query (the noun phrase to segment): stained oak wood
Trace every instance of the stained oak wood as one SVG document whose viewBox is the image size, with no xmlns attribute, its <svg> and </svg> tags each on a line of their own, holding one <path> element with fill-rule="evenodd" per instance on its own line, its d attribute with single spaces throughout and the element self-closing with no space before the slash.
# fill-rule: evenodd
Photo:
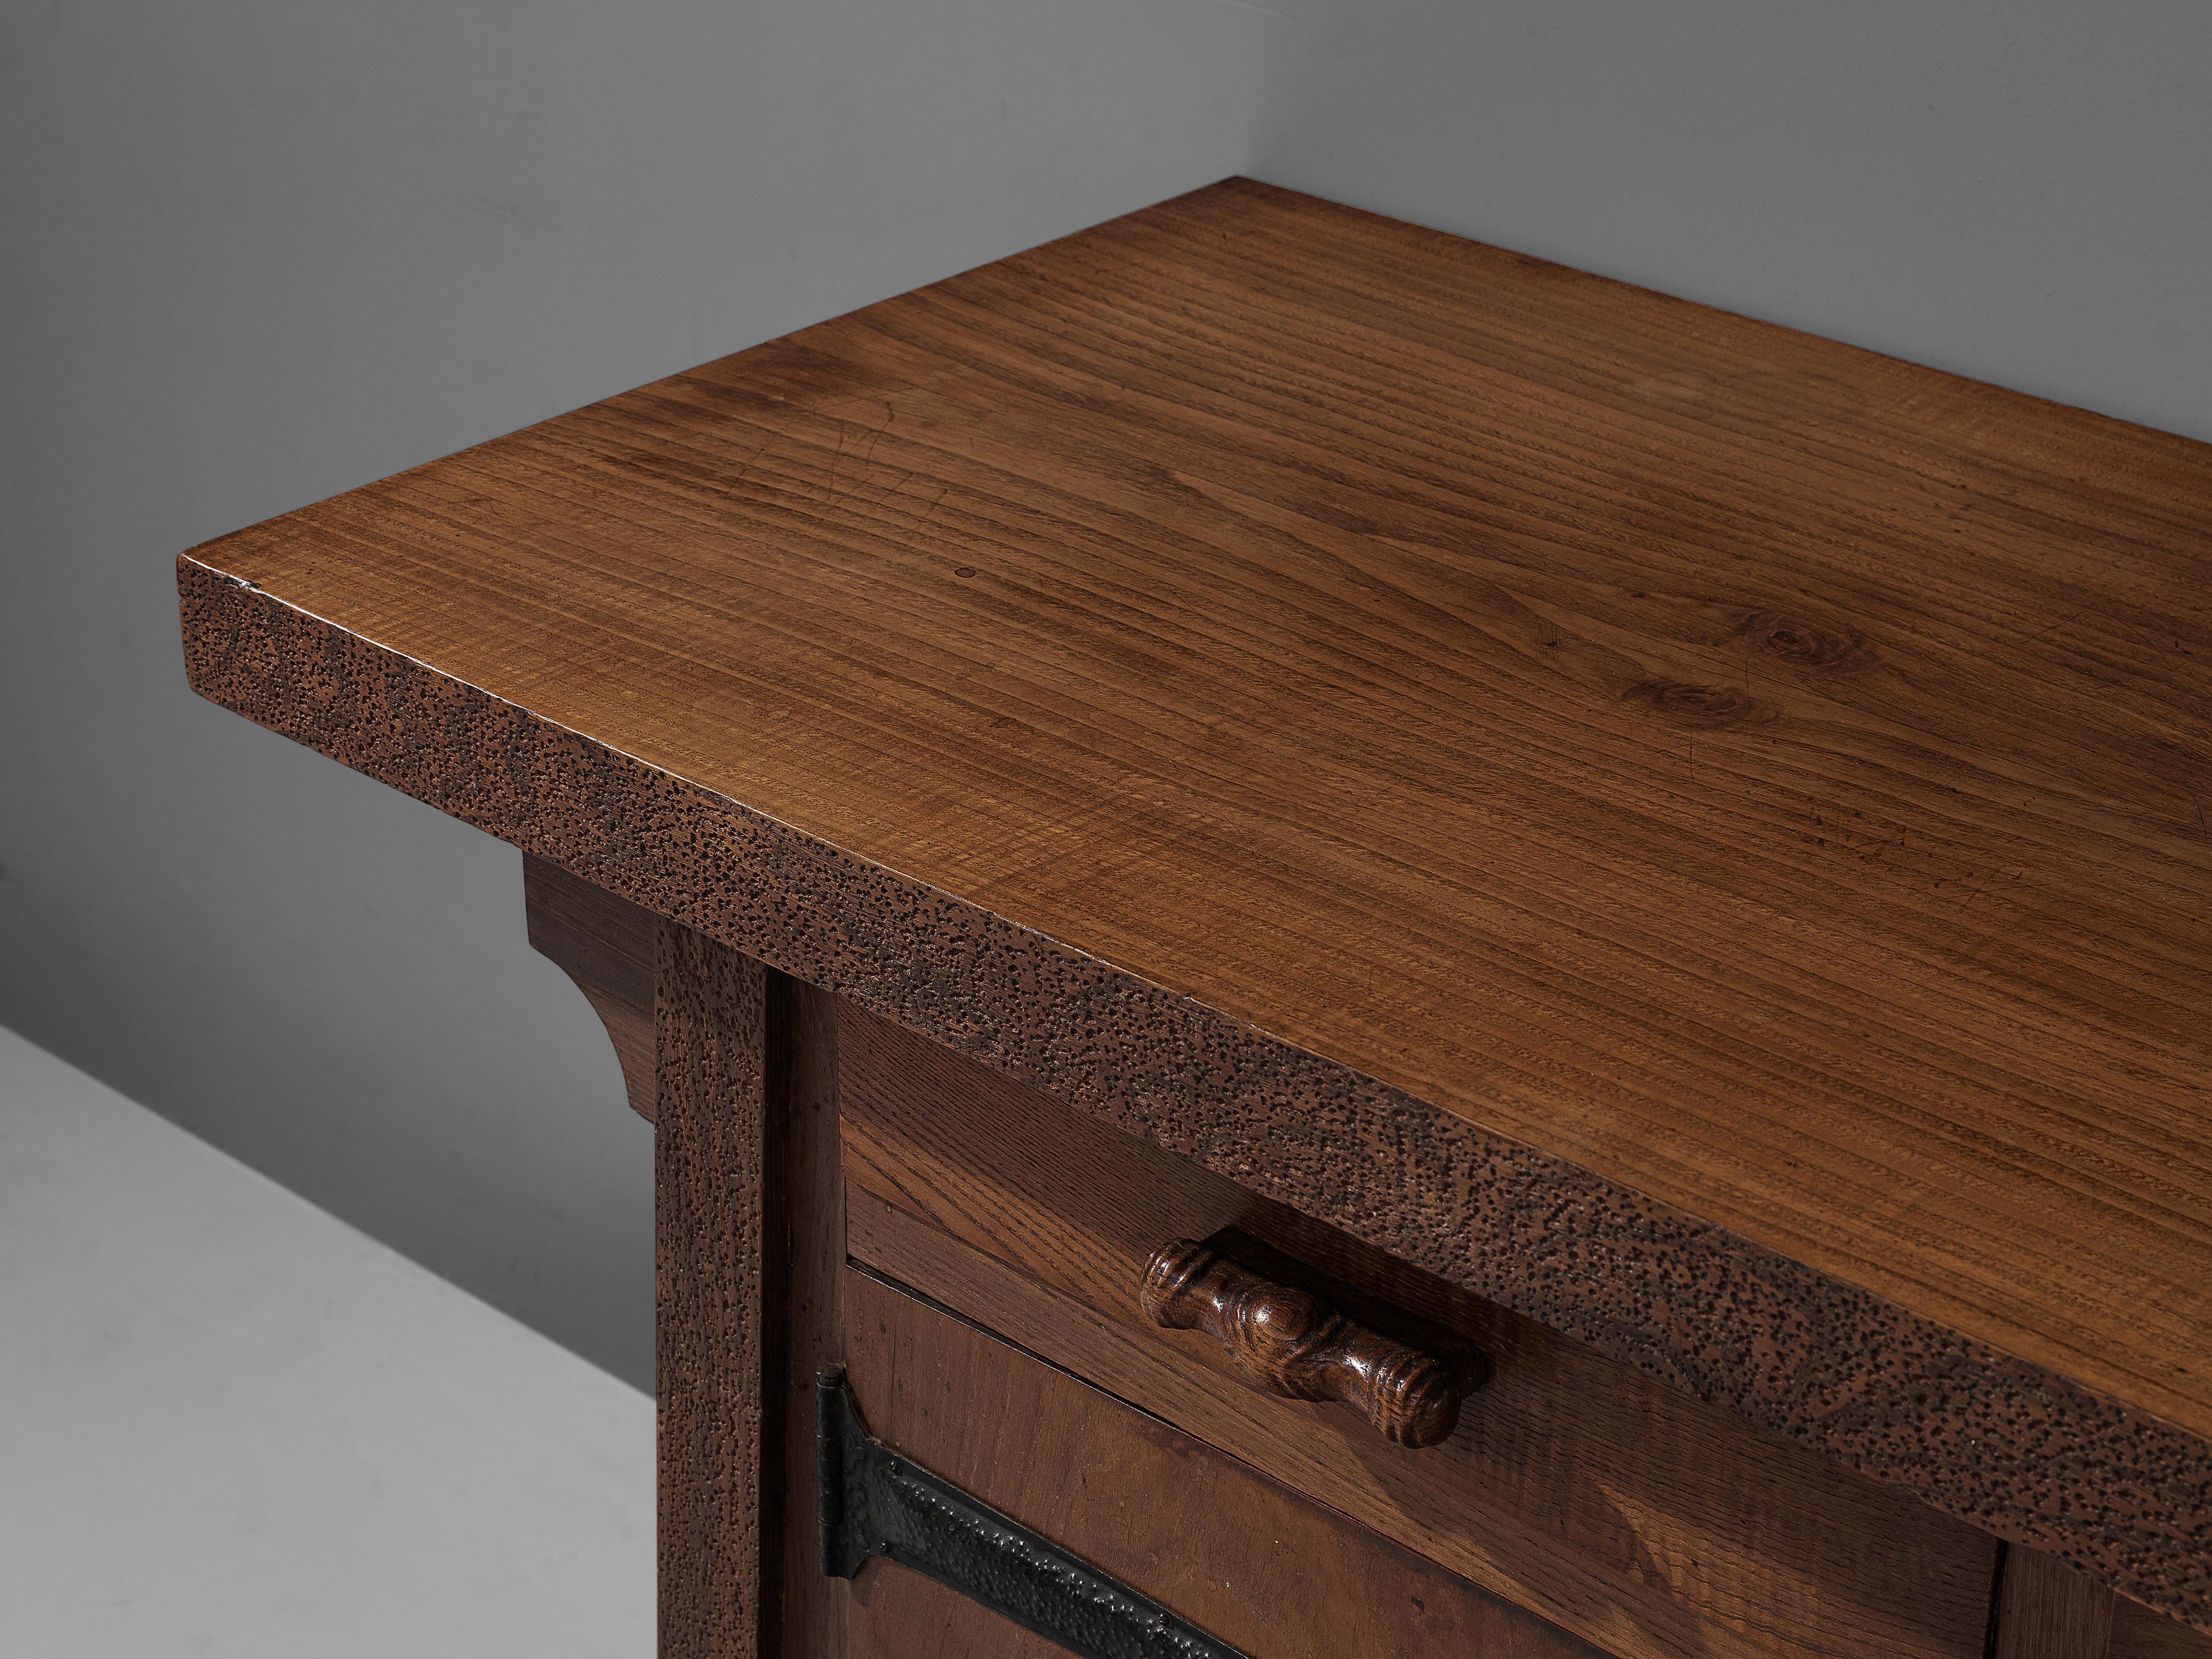
<svg viewBox="0 0 2212 1659">
<path fill-rule="evenodd" d="M 2107 1587 L 2039 1552 L 2019 1547 L 2007 1551 L 1994 1626 L 1990 1659 L 2212 1659 L 2212 1638 L 2114 1594 Z"/>
<path fill-rule="evenodd" d="M 1772 1655 L 1981 1659 L 1996 1553 L 1989 1538 L 1634 1374 L 1253 1196 L 1240 1188 L 956 1060 L 865 1015 L 843 1013 L 839 1047 L 849 1252 L 1019 1343 L 1625 1659 L 1746 1659 Z M 1395 1322 L 1394 1309 L 1463 1334 L 1492 1358 L 1490 1382 L 1468 1399 L 1455 1437 L 1425 1451 L 1390 1446 L 1340 1408 L 1256 1395 L 1207 1335 L 1158 1330 L 1132 1307 L 1127 1285 L 1157 1237 L 1235 1227 L 1319 1268 L 1328 1295 L 1369 1322 L 1433 1346 L 1433 1331 Z"/>
<path fill-rule="evenodd" d="M 2111 1659 L 2212 1659 L 2212 1638 L 2126 1597 L 2114 1598 Z"/>
<path fill-rule="evenodd" d="M 1998 1598 L 1991 1659 L 2112 1659 L 2115 1597 L 2109 1589 L 2039 1552 L 2022 1548 L 2008 1552 Z"/>
<path fill-rule="evenodd" d="M 1147 1260 L 1135 1298 L 1147 1318 L 1164 1328 L 1205 1330 L 1215 1339 L 1240 1374 L 1256 1387 L 1288 1399 L 1339 1401 L 1355 1410 L 1392 1443 L 1419 1448 L 1441 1443 L 1456 1425 L 1460 1401 L 1474 1381 L 1438 1357 L 1362 1326 L 1320 1296 L 1243 1267 L 1205 1243 L 1183 1238 L 1164 1244 Z"/>
<path fill-rule="evenodd" d="M 595 886 L 543 860 L 526 854 L 524 874 L 527 937 L 533 948 L 564 969 L 598 1013 L 616 1050 L 629 1104 L 649 1122 L 657 1110 L 653 989 L 659 920 L 653 913 Z"/>
<path fill-rule="evenodd" d="M 775 1622 L 776 1571 L 763 1571 L 763 1514 L 776 1515 L 781 1488 L 769 1462 L 779 1439 L 767 1341 L 783 1322 L 771 1309 L 783 1281 L 768 1241 L 769 1061 L 766 973 L 759 963 L 678 925 L 659 929 L 656 981 L 658 1103 L 655 1134 L 659 1654 L 662 1659 L 770 1659 L 781 1650 Z"/>
<path fill-rule="evenodd" d="M 784 1285 L 779 1302 L 782 1342 L 774 1364 L 782 1380 L 781 1493 L 765 1495 L 782 1571 L 782 1659 L 843 1659 L 843 1620 L 830 1580 L 821 1572 L 813 1425 L 815 1379 L 844 1367 L 844 1334 L 837 1293 L 847 1268 L 838 1123 L 836 1018 L 833 998 L 812 987 L 772 974 L 768 980 L 772 1084 L 769 1146 L 780 1190 L 769 1209 L 772 1225 L 781 1231 Z"/>
<path fill-rule="evenodd" d="M 223 539 L 185 562 L 188 665 L 203 691 L 623 894 L 933 1033 L 1748 1416 L 2212 1625 L 2212 449 L 1257 185 L 1232 182 L 936 285 Z"/>
<path fill-rule="evenodd" d="M 1732 1516 L 1707 1516 L 1672 1492 L 1619 1489 L 1620 1458 L 1530 1470 L 1525 1425 L 1511 1424 L 1496 1469 L 1388 1468 L 1326 1421 L 1291 1420 L 1234 1381 L 1135 1340 L 1128 1329 L 864 1194 L 853 1194 L 848 1216 L 854 1255 L 956 1304 L 988 1308 L 992 1328 L 1455 1574 L 1626 1659 L 1771 1659 L 1771 1656 L 1938 1653 L 1969 1659 L 1981 1652 L 1991 1577 L 1982 1561 L 1996 1547 L 1942 1552 L 1918 1577 L 1908 1551 L 1926 1532 L 1916 1526 L 1902 1539 L 1857 1531 L 1862 1517 L 1845 1514 L 1826 1546 L 1776 1561 L 1760 1552 L 1819 1520 L 1790 1488 L 1746 1491 Z M 1591 1449 L 1589 1414 L 1579 1412 L 1555 1443 Z M 1665 1447 L 1671 1457 L 1692 1449 L 1717 1461 L 1741 1449 L 1721 1436 L 1700 1448 Z"/>
<path fill-rule="evenodd" d="M 1580 1642 L 1442 1571 L 1090 1386 L 863 1273 L 852 1273 L 840 1291 L 848 1320 L 848 1374 L 871 1432 L 898 1451 L 1256 1659 L 1396 1659 L 1411 1653 L 1471 1653 L 1505 1659 L 1603 1659 Z M 1061 1650 L 886 1562 L 869 1563 L 844 1601 L 847 1651 L 960 1659 L 1043 1659 Z"/>
</svg>

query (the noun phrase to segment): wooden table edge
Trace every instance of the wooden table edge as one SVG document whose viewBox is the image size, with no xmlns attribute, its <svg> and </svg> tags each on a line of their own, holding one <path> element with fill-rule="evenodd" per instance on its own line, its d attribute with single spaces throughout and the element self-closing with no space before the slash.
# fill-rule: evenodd
<svg viewBox="0 0 2212 1659">
<path fill-rule="evenodd" d="M 319 617 L 186 552 L 177 563 L 187 678 L 196 693 L 630 901 L 891 1020 L 1552 1328 L 2008 1540 L 2046 1553 L 2198 1629 L 2212 1627 L 2212 1443 L 2177 1425 L 1542 1150 L 1522 1143 L 763 814 Z"/>
</svg>

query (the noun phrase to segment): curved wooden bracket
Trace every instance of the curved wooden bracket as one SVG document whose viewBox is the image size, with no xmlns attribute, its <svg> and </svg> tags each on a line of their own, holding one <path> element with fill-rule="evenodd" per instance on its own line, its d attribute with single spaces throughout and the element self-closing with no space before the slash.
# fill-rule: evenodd
<svg viewBox="0 0 2212 1659">
<path fill-rule="evenodd" d="M 546 860 L 525 854 L 524 878 L 527 934 L 531 946 L 567 972 L 599 1014 L 616 1049 L 631 1107 L 649 1122 L 654 1121 L 657 1084 L 654 1012 L 656 942 L 660 920 L 655 914 L 586 883 Z"/>
</svg>

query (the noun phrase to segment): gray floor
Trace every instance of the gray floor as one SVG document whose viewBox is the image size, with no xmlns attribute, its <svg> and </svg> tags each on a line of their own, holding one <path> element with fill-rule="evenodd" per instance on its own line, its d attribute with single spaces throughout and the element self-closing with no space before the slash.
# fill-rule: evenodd
<svg viewBox="0 0 2212 1659">
<path fill-rule="evenodd" d="M 36 1659 L 207 1656 L 220 1659 L 648 1655 L 653 1647 L 653 1402 L 13 1035 L 0 1029 L 0 1652 Z"/>
</svg>

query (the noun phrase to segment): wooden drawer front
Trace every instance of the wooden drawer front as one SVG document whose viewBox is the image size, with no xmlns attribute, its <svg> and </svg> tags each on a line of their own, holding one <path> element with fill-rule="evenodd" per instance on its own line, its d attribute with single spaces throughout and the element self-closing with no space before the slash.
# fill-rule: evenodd
<svg viewBox="0 0 2212 1659">
<path fill-rule="evenodd" d="M 1555 1335 L 861 1012 L 842 1008 L 837 1033 L 849 1254 L 1465 1577 L 1626 1659 L 1751 1659 L 1751 1656 L 1981 1659 L 1987 1638 L 1997 1547 L 1986 1536 Z M 1355 1304 L 1363 1294 L 1473 1339 L 1492 1358 L 1493 1380 L 1468 1401 L 1453 1437 L 1428 1450 L 1393 1446 L 1344 1407 L 1275 1399 L 1237 1377 L 1209 1336 L 1152 1327 L 1134 1301 L 1146 1261 L 1159 1244 L 1234 1226 L 1331 1277 Z"/>
<path fill-rule="evenodd" d="M 2109 1642 L 2102 1655 L 2092 1655 L 2089 1659 L 2212 1659 L 2212 1636 L 2191 1629 L 2160 1613 L 2124 1598 L 2114 1600 Z M 2026 1659 L 2044 1659 L 2025 1646 L 2020 1650 Z"/>
<path fill-rule="evenodd" d="M 847 1334 L 847 1375 L 870 1433 L 899 1453 L 1255 1659 L 1396 1659 L 1423 1653 L 1495 1655 L 1513 1659 L 1604 1659 L 1584 1644 L 1127 1406 L 865 1273 L 847 1271 L 839 1291 Z M 824 1580 L 837 1651 L 859 1659 L 1065 1659 L 1064 1650 L 926 1577 L 878 1559 L 853 1581 Z"/>
<path fill-rule="evenodd" d="M 2015 1546 L 2006 1552 L 1990 1659 L 2212 1659 L 2212 1637 L 2187 1627 L 2156 1611 L 2115 1595 L 2110 1589 L 2045 1554 Z"/>
</svg>

